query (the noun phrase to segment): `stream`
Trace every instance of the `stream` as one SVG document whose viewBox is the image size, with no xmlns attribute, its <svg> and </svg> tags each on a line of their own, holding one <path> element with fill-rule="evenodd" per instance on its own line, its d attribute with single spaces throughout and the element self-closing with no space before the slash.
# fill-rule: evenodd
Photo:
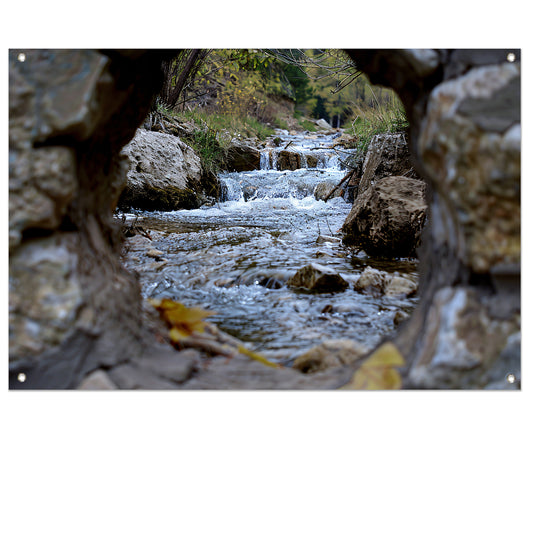
<svg viewBox="0 0 533 533">
<path fill-rule="evenodd" d="M 339 154 L 331 148 L 335 135 L 308 134 L 292 135 L 279 130 L 277 134 L 282 140 L 280 147 L 264 149 L 261 155 L 261 170 L 223 173 L 220 178 L 225 190 L 224 201 L 197 209 L 168 212 L 135 211 L 126 215 L 128 220 L 136 219 L 143 228 L 152 232 L 150 247 L 163 253 L 160 257 L 148 257 L 145 249 L 131 246 L 124 259 L 126 267 L 139 273 L 143 296 L 147 298 L 171 298 L 189 306 L 200 306 L 215 312 L 208 320 L 273 361 L 288 364 L 311 347 L 328 339 L 349 338 L 371 347 L 395 329 L 394 316 L 400 310 L 411 313 L 417 303 L 417 298 L 396 298 L 376 297 L 356 292 L 352 286 L 365 267 L 369 266 L 390 272 L 402 272 L 417 280 L 417 262 L 413 260 L 379 261 L 343 246 L 338 232 L 352 207 L 341 198 L 333 198 L 327 202 L 316 200 L 313 193 L 317 184 L 326 181 L 336 185 L 345 175 L 340 159 L 348 154 Z M 348 282 L 350 287 L 343 292 L 318 294 L 287 287 L 286 282 L 297 270 L 312 262 L 330 266 Z M 311 153 L 317 160 L 317 167 L 279 171 L 276 164 L 279 151 L 290 142 L 289 149 L 298 153 L 302 166 L 306 166 L 306 156 Z"/>
</svg>

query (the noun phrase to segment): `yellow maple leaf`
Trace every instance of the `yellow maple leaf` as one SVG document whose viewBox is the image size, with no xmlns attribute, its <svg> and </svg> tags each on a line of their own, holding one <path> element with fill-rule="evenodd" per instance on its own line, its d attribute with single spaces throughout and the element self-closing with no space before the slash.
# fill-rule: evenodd
<svg viewBox="0 0 533 533">
<path fill-rule="evenodd" d="M 350 382 L 341 388 L 345 390 L 389 390 L 400 389 L 402 385 L 402 379 L 395 367 L 401 366 L 405 366 L 405 361 L 398 349 L 393 343 L 387 342 L 382 345 L 374 352 L 369 357 L 354 374 Z"/>
<path fill-rule="evenodd" d="M 204 318 L 215 313 L 202 309 L 198 307 L 187 307 L 179 302 L 168 299 L 156 300 L 153 299 L 148 301 L 158 310 L 161 317 L 167 324 L 170 329 L 170 338 L 172 342 L 179 342 L 179 340 L 189 336 L 194 332 L 203 332 L 205 328 Z"/>
</svg>

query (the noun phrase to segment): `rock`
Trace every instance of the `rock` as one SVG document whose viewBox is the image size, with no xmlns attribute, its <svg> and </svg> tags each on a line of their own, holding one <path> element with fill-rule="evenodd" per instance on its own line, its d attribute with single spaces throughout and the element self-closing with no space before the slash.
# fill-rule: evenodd
<svg viewBox="0 0 533 533">
<path fill-rule="evenodd" d="M 322 182 L 317 184 L 314 191 L 314 196 L 316 200 L 326 201 L 330 195 L 337 186 L 330 182 Z M 343 192 L 341 188 L 337 188 L 331 196 L 331 198 L 341 197 Z"/>
<path fill-rule="evenodd" d="M 164 390 L 176 388 L 175 384 L 168 380 L 157 376 L 155 374 L 130 363 L 126 363 L 112 368 L 109 372 L 110 378 L 117 384 L 120 389 L 129 389 Z"/>
<path fill-rule="evenodd" d="M 424 166 L 434 174 L 439 184 L 439 193 L 449 198 L 457 217 L 454 223 L 460 225 L 462 235 L 453 237 L 454 241 L 462 242 L 460 261 L 478 273 L 486 274 L 497 264 L 519 264 L 521 255 L 520 179 L 521 175 L 520 78 L 520 64 L 506 62 L 499 65 L 483 66 L 473 69 L 463 76 L 444 82 L 431 92 L 425 124 L 419 139 L 419 148 Z M 439 227 L 439 234 L 444 236 L 448 231 L 442 221 L 442 207 L 434 218 Z M 470 61 L 475 60 L 477 55 L 463 54 Z M 487 55 L 482 53 L 479 59 L 483 60 Z"/>
<path fill-rule="evenodd" d="M 75 235 L 70 232 L 49 236 L 39 242 L 33 240 L 23 243 L 10 261 L 9 336 L 10 347 L 9 352 L 11 358 L 37 355 L 47 348 L 59 345 L 66 338 L 76 322 L 83 304 L 83 297 L 79 282 L 77 257 L 72 251 L 75 246 Z"/>
<path fill-rule="evenodd" d="M 425 199 L 426 186 L 424 182 L 415 179 L 398 176 L 392 176 L 382 179 L 356 198 L 353 208 L 346 219 L 342 228 L 344 236 L 343 242 L 348 245 L 354 245 L 364 250 L 368 255 L 384 257 L 414 257 L 420 241 L 422 229 L 426 221 L 427 205 Z"/>
<path fill-rule="evenodd" d="M 247 201 L 251 199 L 256 195 L 258 191 L 257 187 L 250 185 L 246 185 L 248 186 L 243 187 L 242 191 L 244 200 Z"/>
<path fill-rule="evenodd" d="M 81 382 L 77 388 L 79 390 L 115 390 L 119 388 L 116 385 L 110 378 L 106 372 L 102 370 L 96 370 L 90 374 Z"/>
<path fill-rule="evenodd" d="M 322 371 L 326 369 L 350 364 L 362 358 L 368 352 L 368 348 L 355 341 L 348 339 L 337 339 L 335 340 L 328 340 L 319 345 L 314 347 L 296 359 L 293 364 L 293 368 L 304 373 L 312 373 Z"/>
<path fill-rule="evenodd" d="M 389 297 L 406 297 L 411 296 L 415 294 L 418 288 L 418 284 L 413 280 L 400 275 L 396 273 L 389 278 L 386 283 L 383 290 L 384 296 Z"/>
<path fill-rule="evenodd" d="M 340 238 L 332 236 L 323 235 L 319 235 L 317 238 L 316 243 L 318 244 L 327 243 L 339 244 L 343 241 Z"/>
<path fill-rule="evenodd" d="M 346 149 L 355 147 L 357 140 L 357 138 L 358 137 L 344 133 L 337 137 L 334 141 L 332 146 L 335 147 L 339 147 L 346 148 Z"/>
<path fill-rule="evenodd" d="M 354 289 L 360 292 L 375 296 L 398 297 L 404 297 L 413 295 L 418 288 L 418 284 L 413 280 L 396 272 L 392 274 L 375 269 L 371 267 L 366 267 L 360 276 L 356 281 L 354 285 Z"/>
<path fill-rule="evenodd" d="M 516 325 L 491 317 L 483 297 L 470 288 L 460 287 L 446 287 L 437 291 L 428 310 L 426 319 L 427 325 L 423 338 L 417 341 L 422 342 L 425 350 L 416 357 L 410 368 L 408 377 L 411 386 L 418 388 L 460 389 L 471 388 L 474 383 L 479 387 L 495 387 L 497 382 L 502 383 L 508 373 L 520 373 L 520 357 L 519 338 L 516 331 Z M 520 383 L 514 383 L 514 388 L 518 388 Z M 425 356 L 429 352 L 431 357 Z"/>
<path fill-rule="evenodd" d="M 153 258 L 159 258 L 165 254 L 162 251 L 152 248 L 146 252 L 146 256 Z"/>
<path fill-rule="evenodd" d="M 294 151 L 288 150 L 282 150 L 278 152 L 277 165 L 277 170 L 296 170 L 300 168 L 304 168 L 306 166 L 302 162 L 299 153 Z"/>
<path fill-rule="evenodd" d="M 135 366 L 146 372 L 150 372 L 162 378 L 178 383 L 182 383 L 186 381 L 198 367 L 198 354 L 195 350 L 190 349 L 179 351 L 168 351 L 157 353 L 135 360 Z"/>
<path fill-rule="evenodd" d="M 319 119 L 315 121 L 315 124 L 320 128 L 330 130 L 332 129 L 332 127 L 326 120 L 322 119 Z"/>
<path fill-rule="evenodd" d="M 305 266 L 299 270 L 293 277 L 288 280 L 288 286 L 302 288 L 317 292 L 337 292 L 345 290 L 349 284 L 338 274 L 332 269 L 312 262 L 310 265 Z"/>
<path fill-rule="evenodd" d="M 202 168 L 200 159 L 196 153 L 176 136 L 138 129 L 135 136 L 127 146 L 123 149 L 123 153 L 128 157 L 130 166 L 127 176 L 127 184 L 119 199 L 119 207 L 126 209 L 131 207 L 140 209 L 169 211 L 183 208 L 188 209 L 196 208 L 200 206 L 199 194 L 202 190 L 201 182 L 202 178 Z"/>
<path fill-rule="evenodd" d="M 383 294 L 383 289 L 388 279 L 388 273 L 380 271 L 371 267 L 366 267 L 354 285 L 354 289 L 360 292 L 377 296 Z"/>
<path fill-rule="evenodd" d="M 256 170 L 260 169 L 260 152 L 257 148 L 238 140 L 232 140 L 231 144 L 227 152 L 225 166 L 227 170 L 239 172 L 243 171 Z"/>
<path fill-rule="evenodd" d="M 318 158 L 311 154 L 304 154 L 306 158 L 307 166 L 307 168 L 316 168 L 318 164 Z"/>
<path fill-rule="evenodd" d="M 380 179 L 391 176 L 403 176 L 417 179 L 418 178 L 413 169 L 405 134 L 403 133 L 387 133 L 375 135 L 372 139 L 368 147 L 361 170 L 361 175 L 358 187 L 358 195 L 363 194 L 371 185 L 376 183 Z"/>
<path fill-rule="evenodd" d="M 440 57 L 439 59 L 439 54 L 436 50 L 428 49 L 405 49 L 400 51 L 412 67 L 417 75 L 422 77 L 424 76 L 428 76 L 434 72 L 438 68 Z"/>
<path fill-rule="evenodd" d="M 398 310 L 395 314 L 393 320 L 394 326 L 398 326 L 407 319 L 408 319 L 410 315 L 406 312 L 402 310 Z"/>
</svg>

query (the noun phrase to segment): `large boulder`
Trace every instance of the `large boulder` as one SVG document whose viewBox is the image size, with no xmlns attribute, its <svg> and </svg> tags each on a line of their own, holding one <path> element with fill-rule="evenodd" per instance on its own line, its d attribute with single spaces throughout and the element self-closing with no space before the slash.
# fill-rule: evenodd
<svg viewBox="0 0 533 533">
<path fill-rule="evenodd" d="M 427 206 L 425 198 L 426 184 L 420 180 L 398 176 L 390 176 L 380 180 L 357 197 L 351 210 L 342 228 L 344 235 L 343 242 L 348 245 L 354 245 L 362 249 L 371 256 L 388 257 L 413 257 L 420 242 L 421 231 L 426 220 Z"/>
<path fill-rule="evenodd" d="M 176 136 L 138 129 L 133 139 L 123 150 L 123 154 L 127 156 L 129 161 L 129 169 L 127 175 L 127 184 L 119 200 L 119 207 L 166 211 L 184 208 L 188 209 L 200 207 L 202 201 L 199 195 L 202 191 L 201 183 L 202 177 L 202 168 L 200 159 L 196 153 Z"/>
</svg>

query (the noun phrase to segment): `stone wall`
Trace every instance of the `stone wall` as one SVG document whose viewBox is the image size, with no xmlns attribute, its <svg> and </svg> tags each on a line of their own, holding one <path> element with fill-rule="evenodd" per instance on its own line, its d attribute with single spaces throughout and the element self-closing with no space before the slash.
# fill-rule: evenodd
<svg viewBox="0 0 533 533">
<path fill-rule="evenodd" d="M 111 215 L 125 182 L 127 166 L 119 154 L 142 122 L 161 83 L 160 66 L 168 51 L 11 50 L 9 54 L 10 290 L 10 388 L 75 388 L 85 376 L 97 369 L 110 369 L 110 376 L 125 368 L 141 384 L 143 372 L 127 364 L 146 353 L 166 352 L 143 322 L 140 292 L 135 278 L 120 265 L 121 235 Z M 404 387 L 499 388 L 520 386 L 520 52 L 516 50 L 364 50 L 348 52 L 372 82 L 392 87 L 404 101 L 411 126 L 410 147 L 417 173 L 429 182 L 430 222 L 421 243 L 421 302 L 411 319 L 404 323 L 393 342 L 408 362 L 403 371 Z M 287 372 L 265 367 L 256 375 L 257 388 L 312 387 L 320 381 L 286 381 Z M 239 362 L 239 366 L 213 364 L 234 388 L 246 387 L 247 380 L 238 380 L 253 366 Z M 354 369 L 335 369 L 335 379 L 320 378 L 321 387 L 334 387 L 349 381 Z M 144 381 L 144 388 L 168 386 L 168 381 L 153 378 Z M 206 375 L 202 387 L 220 382 Z M 517 376 L 513 385 L 505 378 L 510 372 Z"/>
<path fill-rule="evenodd" d="M 351 56 L 372 82 L 392 87 L 404 101 L 411 126 L 410 147 L 418 173 L 427 180 L 430 190 L 430 216 L 419 253 L 421 261 L 420 304 L 411 319 L 403 325 L 394 342 L 409 363 L 403 371 L 407 386 L 419 388 L 517 388 L 520 378 L 520 50 L 376 50 L 350 51 Z"/>
<path fill-rule="evenodd" d="M 96 368 L 113 365 L 142 352 L 141 303 L 136 279 L 122 268 L 119 255 L 121 244 L 120 231 L 113 222 L 112 213 L 125 182 L 127 165 L 118 152 L 132 137 L 147 113 L 153 96 L 161 83 L 160 62 L 168 53 L 151 51 L 35 50 L 9 50 L 9 161 L 10 191 L 9 234 L 10 256 L 9 335 L 10 387 L 43 388 L 74 388 L 83 375 Z M 26 377 L 23 383 L 16 378 L 21 372 Z"/>
</svg>

